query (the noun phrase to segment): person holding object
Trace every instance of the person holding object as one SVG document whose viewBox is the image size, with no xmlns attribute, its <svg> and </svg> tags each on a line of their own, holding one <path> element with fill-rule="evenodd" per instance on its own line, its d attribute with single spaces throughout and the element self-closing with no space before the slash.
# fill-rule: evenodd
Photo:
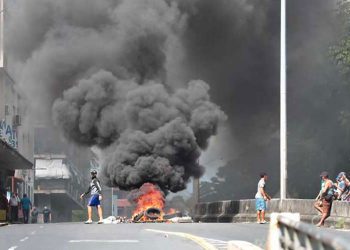
<svg viewBox="0 0 350 250">
<path fill-rule="evenodd" d="M 88 210 L 88 220 L 84 223 L 87 224 L 92 224 L 92 207 L 97 207 L 99 218 L 98 224 L 103 224 L 103 220 L 102 209 L 100 202 L 102 199 L 102 191 L 101 187 L 100 182 L 97 177 L 97 170 L 93 170 L 89 173 L 91 173 L 91 179 L 90 185 L 86 193 L 81 194 L 80 198 L 83 199 L 84 196 L 90 193 L 91 197 L 90 198 L 87 206 Z"/>
<path fill-rule="evenodd" d="M 325 225 L 324 224 L 325 220 L 330 216 L 331 209 L 334 196 L 334 192 L 333 183 L 329 178 L 328 172 L 325 171 L 320 174 L 321 182 L 321 189 L 318 196 L 316 198 L 316 202 L 313 206 L 320 212 L 322 216 L 320 221 L 316 226 L 320 227 Z"/>
<path fill-rule="evenodd" d="M 267 193 L 265 189 L 267 178 L 268 180 L 268 177 L 266 173 L 261 173 L 260 176 L 260 180 L 258 183 L 257 192 L 255 196 L 256 202 L 257 219 L 257 223 L 261 224 L 265 224 L 267 223 L 265 220 L 265 212 L 267 207 L 266 205 L 266 201 L 271 200 L 271 198 Z"/>
</svg>

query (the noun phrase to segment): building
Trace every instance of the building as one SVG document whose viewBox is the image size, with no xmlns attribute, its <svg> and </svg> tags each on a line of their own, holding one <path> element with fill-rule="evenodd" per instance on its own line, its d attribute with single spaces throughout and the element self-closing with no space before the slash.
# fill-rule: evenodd
<svg viewBox="0 0 350 250">
<path fill-rule="evenodd" d="M 48 154 L 44 155 L 35 155 L 35 206 L 41 211 L 46 206 L 50 208 L 52 212 L 52 222 L 68 222 L 72 220 L 72 210 L 81 210 L 85 206 L 84 201 L 80 200 L 80 196 L 85 190 L 84 180 L 82 174 L 74 164 L 68 159 L 66 155 L 51 155 Z"/>
<path fill-rule="evenodd" d="M 4 38 L 3 34 L 4 18 L 4 1 L 0 0 L 0 86 L 0 190 L 9 192 L 17 192 L 20 196 L 24 193 L 27 193 L 33 199 L 33 173 L 32 169 L 33 155 L 33 135 L 30 126 L 23 126 L 22 122 L 22 118 L 25 112 L 21 103 L 21 98 L 15 87 L 15 83 L 13 79 L 8 73 L 6 65 L 6 58 L 4 53 L 3 44 Z"/>
</svg>

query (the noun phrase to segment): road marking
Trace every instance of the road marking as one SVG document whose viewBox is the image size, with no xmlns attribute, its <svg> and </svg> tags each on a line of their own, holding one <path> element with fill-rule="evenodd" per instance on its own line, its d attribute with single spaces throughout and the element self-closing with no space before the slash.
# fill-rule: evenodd
<svg viewBox="0 0 350 250">
<path fill-rule="evenodd" d="M 224 250 L 228 249 L 228 243 L 229 242 L 220 240 L 208 238 L 203 238 L 218 249 L 220 249 Z"/>
<path fill-rule="evenodd" d="M 229 241 L 228 244 L 228 249 L 233 250 L 261 250 L 263 249 L 249 242 L 243 241 L 239 241 L 235 240 L 233 241 Z"/>
<path fill-rule="evenodd" d="M 69 243 L 84 243 L 88 242 L 97 243 L 139 243 L 139 241 L 137 240 L 70 240 Z"/>
<path fill-rule="evenodd" d="M 34 235 L 36 232 L 36 231 L 34 231 L 30 233 L 32 234 L 30 235 Z"/>
<path fill-rule="evenodd" d="M 9 250 L 14 250 L 19 246 L 13 246 L 8 249 Z"/>
<path fill-rule="evenodd" d="M 217 250 L 217 248 L 213 245 L 209 243 L 203 238 L 193 235 L 187 233 L 177 232 L 171 232 L 158 230 L 150 229 L 144 229 L 147 231 L 153 232 L 160 233 L 168 235 L 173 235 L 185 238 L 191 240 L 201 246 L 203 249 L 208 250 Z"/>
<path fill-rule="evenodd" d="M 29 239 L 29 237 L 26 237 L 22 239 L 19 241 L 23 242 Z"/>
</svg>

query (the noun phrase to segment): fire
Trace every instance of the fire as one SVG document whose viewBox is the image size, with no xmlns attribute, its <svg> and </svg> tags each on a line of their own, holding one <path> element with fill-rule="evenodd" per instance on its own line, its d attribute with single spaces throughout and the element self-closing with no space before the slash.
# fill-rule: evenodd
<svg viewBox="0 0 350 250">
<path fill-rule="evenodd" d="M 178 212 L 176 209 L 172 208 L 170 208 L 167 213 L 168 214 L 174 214 Z"/>
<path fill-rule="evenodd" d="M 152 220 L 150 217 L 155 216 L 159 218 L 153 220 L 162 220 L 164 212 L 163 211 L 165 204 L 165 200 L 163 192 L 156 186 L 150 183 L 145 183 L 139 190 L 141 194 L 133 200 L 136 202 L 136 207 L 133 213 L 133 219 L 137 216 L 143 216 L 137 221 L 145 221 Z"/>
</svg>

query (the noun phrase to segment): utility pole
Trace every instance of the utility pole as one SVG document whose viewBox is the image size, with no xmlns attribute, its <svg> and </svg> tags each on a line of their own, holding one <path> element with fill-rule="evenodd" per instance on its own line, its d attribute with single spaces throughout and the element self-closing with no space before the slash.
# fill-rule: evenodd
<svg viewBox="0 0 350 250">
<path fill-rule="evenodd" d="M 200 191 L 200 179 L 198 178 L 193 178 L 193 201 L 194 205 L 198 204 L 199 203 Z"/>
<path fill-rule="evenodd" d="M 287 99 L 286 76 L 286 16 L 286 0 L 281 0 L 281 19 L 280 24 L 281 22 L 280 39 L 280 197 L 281 201 L 286 199 L 287 189 Z"/>
</svg>

